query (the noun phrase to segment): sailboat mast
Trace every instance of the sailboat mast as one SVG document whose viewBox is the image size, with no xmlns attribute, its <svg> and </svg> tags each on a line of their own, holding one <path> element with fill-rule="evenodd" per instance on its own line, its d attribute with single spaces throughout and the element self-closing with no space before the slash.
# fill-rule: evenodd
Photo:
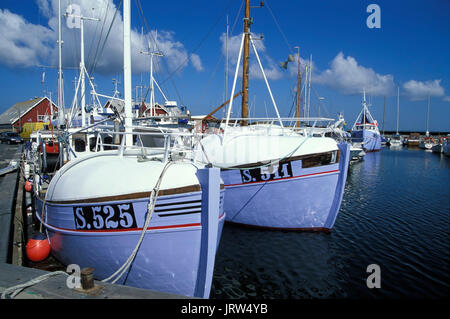
<svg viewBox="0 0 450 319">
<path fill-rule="evenodd" d="M 124 104 L 125 118 L 125 132 L 127 133 L 125 136 L 125 146 L 131 146 L 133 142 L 133 138 L 131 134 L 132 130 L 132 101 L 131 64 L 131 21 L 131 15 L 130 0 L 123 0 L 123 20 L 124 24 L 123 31 L 124 59 L 124 98 L 125 106 Z"/>
<path fill-rule="evenodd" d="M 428 100 L 427 115 L 426 131 L 426 136 L 429 136 L 429 116 L 430 100 L 430 95 L 428 95 Z"/>
<path fill-rule="evenodd" d="M 64 88 L 63 84 L 62 63 L 62 42 L 61 19 L 61 0 L 59 0 L 58 3 L 58 59 L 58 101 L 58 121 L 60 126 L 65 124 L 64 107 Z"/>
<path fill-rule="evenodd" d="M 383 119 L 383 123 L 382 125 L 383 137 L 385 133 L 385 119 L 386 103 L 386 96 L 384 96 L 384 104 Z"/>
<path fill-rule="evenodd" d="M 249 48 L 250 26 L 250 0 L 245 0 L 245 6 L 244 29 L 244 45 L 243 70 L 242 93 L 243 91 L 242 98 L 242 118 L 248 118 L 248 98 L 249 76 Z M 243 126 L 247 125 L 247 121 L 243 120 L 241 124 Z"/>
<path fill-rule="evenodd" d="M 312 54 L 310 54 L 310 61 L 309 66 L 310 64 L 309 71 L 308 88 L 308 112 L 307 116 L 310 117 L 310 107 L 311 85 L 312 67 Z"/>
<path fill-rule="evenodd" d="M 398 87 L 397 102 L 397 124 L 396 133 L 398 136 L 399 132 L 399 85 Z"/>
<path fill-rule="evenodd" d="M 301 115 L 301 103 L 300 99 L 301 95 L 301 78 L 300 55 L 300 49 L 301 48 L 297 47 L 298 53 L 297 57 L 298 59 L 298 74 L 297 93 L 297 111 L 296 115 L 299 119 Z M 297 127 L 300 127 L 300 121 L 297 121 Z"/>
</svg>

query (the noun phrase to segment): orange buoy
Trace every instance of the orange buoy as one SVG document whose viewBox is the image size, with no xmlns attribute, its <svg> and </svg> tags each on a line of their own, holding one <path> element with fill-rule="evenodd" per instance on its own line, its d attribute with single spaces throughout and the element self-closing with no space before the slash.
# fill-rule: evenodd
<svg viewBox="0 0 450 319">
<path fill-rule="evenodd" d="M 30 192 L 32 189 L 33 183 L 31 181 L 27 180 L 25 183 L 25 186 L 24 187 L 27 192 Z"/>
<path fill-rule="evenodd" d="M 28 259 L 29 259 L 34 262 L 38 262 L 42 261 L 48 257 L 50 253 L 50 245 L 48 240 L 46 236 L 40 233 L 34 235 L 28 242 L 26 246 L 26 252 Z"/>
</svg>

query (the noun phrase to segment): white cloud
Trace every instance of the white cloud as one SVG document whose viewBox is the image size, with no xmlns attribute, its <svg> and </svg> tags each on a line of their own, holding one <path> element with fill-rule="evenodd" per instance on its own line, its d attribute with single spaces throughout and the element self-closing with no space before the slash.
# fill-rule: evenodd
<svg viewBox="0 0 450 319">
<path fill-rule="evenodd" d="M 372 69 L 359 65 L 355 58 L 349 56 L 345 57 L 341 51 L 331 62 L 330 68 L 313 76 L 312 78 L 313 82 L 326 85 L 346 95 L 360 94 L 365 89 L 366 93 L 376 96 L 390 95 L 393 94 L 395 87 L 393 76 L 389 74 L 385 75 L 378 74 Z"/>
<path fill-rule="evenodd" d="M 29 23 L 21 16 L 13 13 L 6 9 L 0 9 L 0 63 L 4 64 L 9 67 L 28 67 L 37 65 L 51 49 L 53 42 L 53 31 L 45 27 Z"/>
<path fill-rule="evenodd" d="M 48 0 L 38 0 L 36 1 L 39 9 L 39 12 L 45 16 L 43 17 L 50 18 L 52 14 L 51 5 Z"/>
<path fill-rule="evenodd" d="M 450 102 L 450 96 L 445 96 L 443 99 L 443 101 L 448 102 Z"/>
<path fill-rule="evenodd" d="M 408 98 L 413 101 L 422 100 L 426 99 L 429 95 L 433 97 L 443 97 L 445 94 L 445 89 L 440 85 L 441 80 L 430 80 L 423 82 L 421 81 L 411 80 L 403 84 L 403 90 Z M 444 101 L 449 101 L 445 99 L 449 97 L 444 97 Z"/>
<path fill-rule="evenodd" d="M 204 69 L 200 58 L 199 55 L 192 53 L 194 54 L 190 54 L 190 60 L 194 68 L 198 71 L 203 71 Z"/>
<path fill-rule="evenodd" d="M 30 67 L 40 65 L 57 65 L 58 50 L 56 45 L 58 20 L 57 12 L 58 0 L 36 0 L 40 13 L 48 19 L 48 26 L 36 25 L 28 22 L 21 16 L 6 10 L 0 10 L 0 63 L 9 67 Z M 93 63 L 96 50 L 97 52 L 96 67 L 95 72 L 105 74 L 112 74 L 121 73 L 123 68 L 123 22 L 121 10 L 117 11 L 117 15 L 110 31 L 109 36 L 102 52 L 102 47 L 108 30 L 116 12 L 116 6 L 112 0 L 61 0 L 61 6 L 63 13 L 70 3 L 79 5 L 81 9 L 81 14 L 85 16 L 99 18 L 100 22 L 84 21 L 85 53 L 85 62 L 88 69 Z M 165 64 L 169 72 L 176 70 L 180 72 L 189 62 L 189 55 L 183 44 L 175 39 L 175 33 L 171 31 L 157 31 L 157 47 L 164 54 L 163 58 L 154 59 L 154 66 L 155 72 L 161 71 L 161 63 Z M 78 67 L 80 55 L 80 30 L 68 28 L 64 17 L 62 17 L 63 49 L 63 67 Z M 146 39 L 156 39 L 156 31 L 153 30 L 145 34 L 143 40 L 139 30 L 131 30 L 132 49 L 131 47 L 133 73 L 149 72 L 150 59 L 148 55 L 144 55 L 139 52 L 148 48 Z M 151 50 L 157 49 L 153 40 L 151 40 Z M 100 40 L 100 31 L 103 25 L 103 33 Z M 101 50 L 103 55 L 98 56 Z"/>
</svg>

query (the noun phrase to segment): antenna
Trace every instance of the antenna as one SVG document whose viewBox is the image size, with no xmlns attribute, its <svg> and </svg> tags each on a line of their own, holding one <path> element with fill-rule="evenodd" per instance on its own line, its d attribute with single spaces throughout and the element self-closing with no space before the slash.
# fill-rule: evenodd
<svg viewBox="0 0 450 319">
<path fill-rule="evenodd" d="M 164 56 L 161 52 L 151 51 L 150 50 L 150 44 L 149 47 L 149 51 L 140 51 L 141 55 L 142 54 L 150 55 L 150 116 L 154 116 L 155 101 L 154 92 L 154 85 L 155 81 L 153 75 L 153 56 L 158 56 L 160 57 Z"/>
<path fill-rule="evenodd" d="M 87 71 L 85 67 L 84 58 L 84 20 L 95 21 L 100 21 L 100 19 L 88 17 L 86 17 L 79 15 L 69 14 L 67 11 L 64 15 L 66 18 L 71 17 L 79 19 L 80 23 L 80 35 L 81 33 L 80 40 L 81 43 L 80 48 L 80 70 L 81 92 L 81 105 L 82 127 L 86 126 L 86 111 L 85 88 L 85 78 Z"/>
</svg>

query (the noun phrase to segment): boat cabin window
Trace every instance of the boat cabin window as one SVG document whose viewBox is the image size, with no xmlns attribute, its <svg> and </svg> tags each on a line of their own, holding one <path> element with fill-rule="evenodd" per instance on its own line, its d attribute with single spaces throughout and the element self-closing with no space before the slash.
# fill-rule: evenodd
<svg viewBox="0 0 450 319">
<path fill-rule="evenodd" d="M 77 138 L 75 140 L 74 138 L 73 145 L 74 147 L 76 152 L 84 152 L 86 149 L 86 143 L 83 139 Z"/>
<path fill-rule="evenodd" d="M 103 138 L 103 143 L 106 144 L 113 144 L 113 138 L 110 136 L 106 136 L 104 137 Z M 113 148 L 113 146 L 106 145 L 102 148 L 105 150 L 112 150 Z"/>
<path fill-rule="evenodd" d="M 332 151 L 334 152 L 329 152 L 325 153 L 309 155 L 302 158 L 302 168 L 305 168 L 314 167 L 332 164 L 337 163 L 338 161 L 339 156 L 338 155 L 338 151 Z"/>
<path fill-rule="evenodd" d="M 89 140 L 89 147 L 91 152 L 94 152 L 96 147 L 97 138 L 95 137 L 90 137 Z"/>
</svg>

